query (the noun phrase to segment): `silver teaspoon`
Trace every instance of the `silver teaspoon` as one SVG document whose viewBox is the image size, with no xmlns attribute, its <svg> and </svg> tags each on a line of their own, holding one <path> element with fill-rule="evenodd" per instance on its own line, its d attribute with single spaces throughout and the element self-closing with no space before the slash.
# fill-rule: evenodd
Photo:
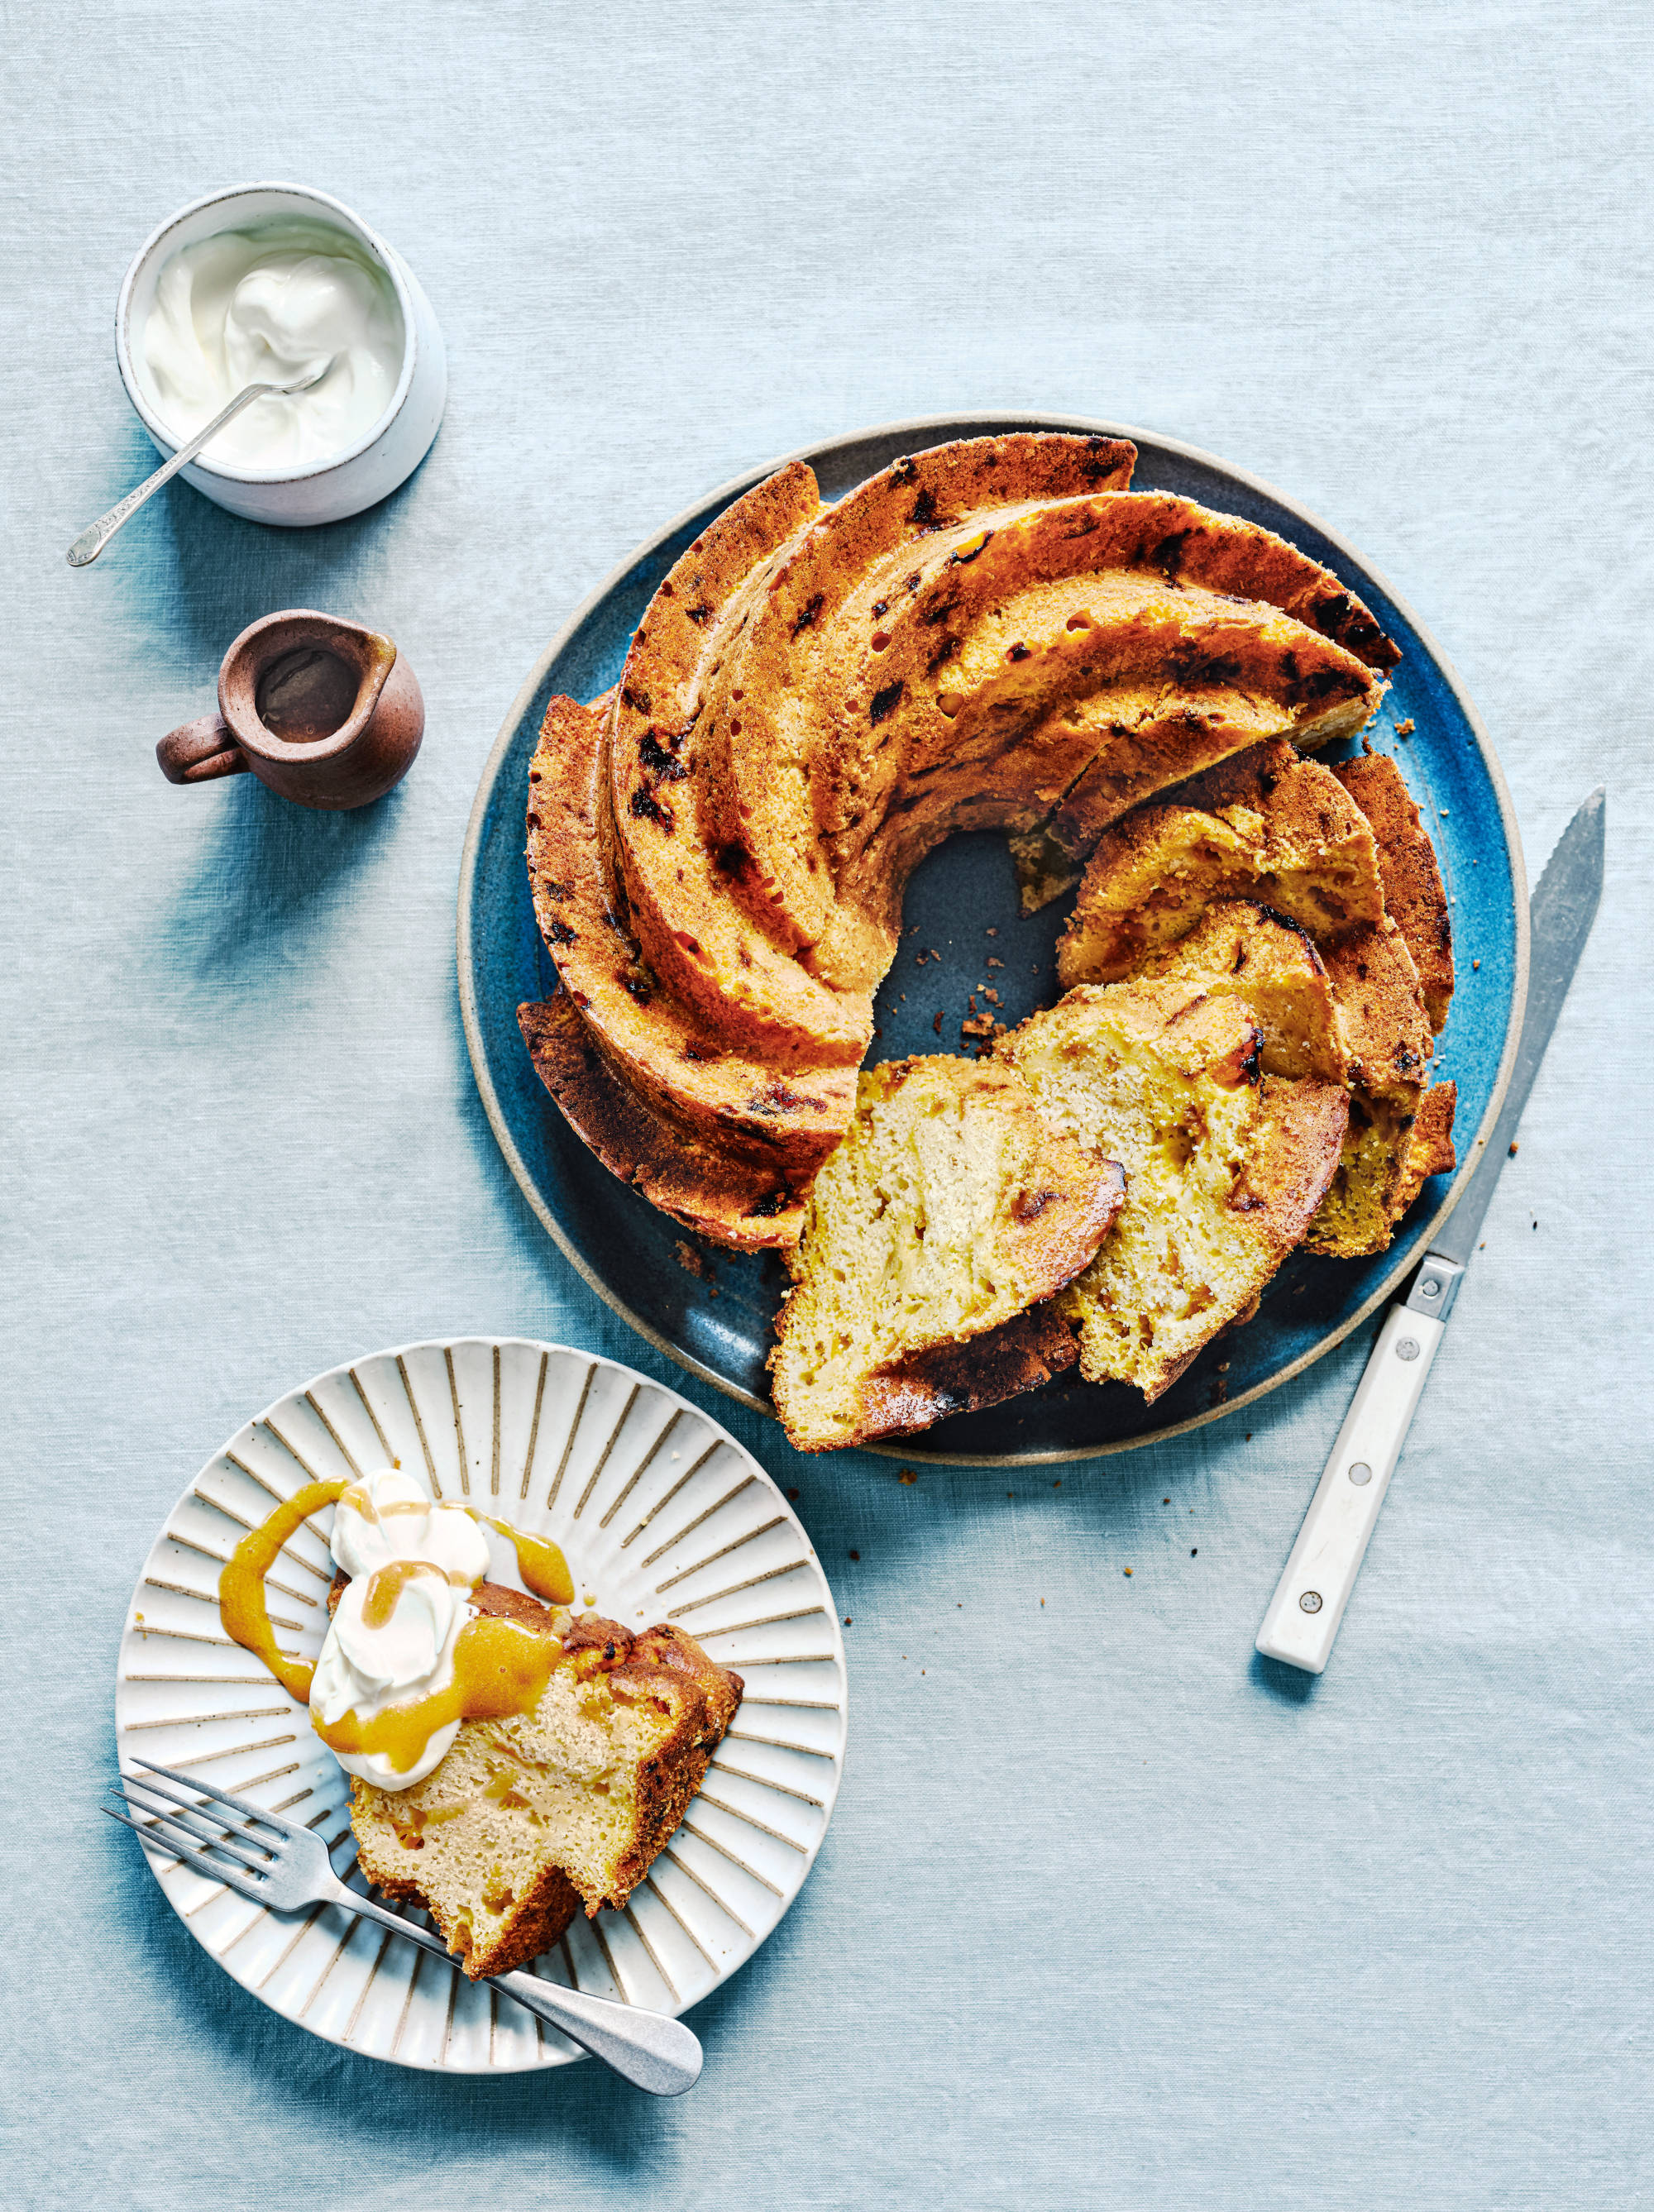
<svg viewBox="0 0 1654 2212">
<path fill-rule="evenodd" d="M 66 554 L 69 565 L 81 568 L 94 561 L 126 522 L 157 490 L 189 464 L 220 430 L 252 402 L 265 396 L 290 396 L 312 389 L 328 374 L 339 356 L 333 355 L 295 380 L 285 383 L 256 382 L 244 388 L 221 412 L 158 470 L 83 532 L 74 542 Z"/>
</svg>

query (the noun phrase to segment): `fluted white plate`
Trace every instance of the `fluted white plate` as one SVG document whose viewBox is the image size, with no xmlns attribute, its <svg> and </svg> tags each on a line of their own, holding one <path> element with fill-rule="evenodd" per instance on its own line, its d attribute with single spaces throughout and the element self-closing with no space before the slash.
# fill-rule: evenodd
<svg viewBox="0 0 1654 2212">
<path fill-rule="evenodd" d="M 744 1701 L 679 1828 L 624 1910 L 579 1919 L 535 1970 L 551 1979 L 677 2015 L 733 1974 L 781 1920 L 814 1863 L 839 1789 L 847 1719 L 844 1650 L 830 1589 L 803 1528 L 769 1476 L 727 1431 L 670 1390 L 620 1364 L 560 1346 L 471 1338 L 410 1346 L 340 1366 L 283 1397 L 216 1453 L 178 1502 L 143 1567 L 121 1642 L 116 1702 L 118 1752 L 181 1769 L 323 1830 L 339 1873 L 358 1887 L 345 1778 L 299 1705 L 222 1628 L 218 1571 L 244 1533 L 308 1480 L 352 1475 L 392 1460 L 426 1473 L 439 1498 L 465 1500 L 562 1547 L 582 1602 L 635 1629 L 665 1620 L 681 1626 L 746 1680 Z M 395 1934 L 332 1907 L 285 1917 L 258 1908 L 146 1844 L 162 1893 L 195 1937 L 240 1984 L 289 2020 L 340 2046 L 413 2068 L 469 2073 L 514 2072 L 569 2063 L 582 2054 L 530 2014 Z M 325 1631 L 330 1506 L 295 1534 L 265 1583 L 283 1646 L 313 1661 Z"/>
</svg>

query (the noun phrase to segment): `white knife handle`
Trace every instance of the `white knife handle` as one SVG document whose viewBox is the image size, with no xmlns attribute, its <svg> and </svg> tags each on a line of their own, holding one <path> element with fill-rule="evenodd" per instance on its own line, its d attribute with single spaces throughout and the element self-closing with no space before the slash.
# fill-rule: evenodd
<svg viewBox="0 0 1654 2212">
<path fill-rule="evenodd" d="M 1265 1656 L 1317 1674 L 1323 1672 L 1445 1325 L 1432 1314 L 1399 1304 L 1390 1308 L 1257 1638 L 1255 1648 Z"/>
</svg>

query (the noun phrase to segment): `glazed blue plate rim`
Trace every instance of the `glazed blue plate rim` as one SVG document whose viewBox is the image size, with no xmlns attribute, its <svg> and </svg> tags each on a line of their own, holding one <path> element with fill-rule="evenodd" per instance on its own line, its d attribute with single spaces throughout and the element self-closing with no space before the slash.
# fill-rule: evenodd
<svg viewBox="0 0 1654 2212">
<path fill-rule="evenodd" d="M 1492 741 L 1453 665 L 1409 605 L 1365 556 L 1310 509 L 1268 481 L 1195 446 L 1151 429 L 1079 415 L 983 409 L 874 425 L 807 446 L 737 476 L 696 500 L 630 552 L 584 599 L 544 650 L 512 702 L 483 770 L 466 831 L 459 882 L 456 951 L 462 1024 L 479 1096 L 506 1164 L 533 1213 L 591 1290 L 655 1349 L 724 1395 L 774 1419 L 774 1407 L 672 1340 L 636 1313 L 566 1228 L 522 1155 L 490 1066 L 481 1016 L 476 912 L 479 861 L 499 780 L 549 673 L 612 594 L 697 518 L 708 518 L 777 470 L 800 460 L 823 472 L 832 459 L 861 445 L 895 441 L 897 449 L 917 450 L 960 437 L 1017 431 L 1067 431 L 1127 439 L 1214 472 L 1289 514 L 1338 551 L 1403 617 L 1440 677 L 1475 740 L 1494 798 L 1511 880 L 1513 936 L 1511 995 L 1498 1069 L 1473 1142 L 1461 1147 L 1461 1164 L 1433 1214 L 1408 1237 L 1399 1258 L 1352 1312 L 1341 1318 L 1310 1346 L 1234 1398 L 1130 1436 L 1062 1448 L 988 1454 L 916 1449 L 913 1442 L 862 1447 L 885 1457 L 947 1466 L 1054 1465 L 1122 1452 L 1191 1431 L 1238 1412 L 1300 1374 L 1362 1325 L 1396 1291 L 1457 1203 L 1483 1154 L 1505 1097 L 1521 1035 L 1528 987 L 1529 936 L 1527 878 L 1520 833 L 1511 794 Z"/>
</svg>

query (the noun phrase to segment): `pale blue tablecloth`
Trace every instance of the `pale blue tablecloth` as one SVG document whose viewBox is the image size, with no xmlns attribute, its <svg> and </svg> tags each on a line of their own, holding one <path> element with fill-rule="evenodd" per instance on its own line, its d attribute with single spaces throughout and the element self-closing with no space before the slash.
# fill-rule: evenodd
<svg viewBox="0 0 1654 2212">
<path fill-rule="evenodd" d="M 836 5 L 224 7 L 20 4 L 6 12 L 3 280 L 5 1103 L 8 1800 L 33 1835 L 6 1834 L 5 2206 L 673 2207 L 1621 2208 L 1650 2201 L 1649 1013 L 1650 132 L 1654 24 L 1636 5 Z M 417 2077 L 339 2053 L 234 1989 L 163 1907 L 126 1836 L 98 1820 L 122 1605 L 161 1517 L 207 1454 L 280 1389 L 349 1354 L 437 1332 L 517 1332 L 592 1345 L 683 1385 L 574 1278 L 509 1183 L 476 1099 L 455 1007 L 455 873 L 471 790 L 502 714 L 544 640 L 629 545 L 717 481 L 808 439 L 911 413 L 993 405 L 1078 410 L 1186 437 L 1277 482 L 1341 528 L 1410 599 L 1460 666 L 1502 750 L 1534 868 L 1593 784 L 1611 789 L 1608 894 L 1328 1674 L 1317 1684 L 1253 1660 L 1252 1636 L 1365 1354 L 1358 1340 L 1257 1409 L 1167 1447 L 1022 1478 L 797 1460 L 755 1419 L 733 1423 L 800 1498 L 853 1627 L 850 1763 L 836 1825 L 800 1905 L 754 1963 L 695 2016 L 708 2063 L 690 2100 L 656 2106 L 592 2069 L 508 2083 Z M 86 574 L 64 566 L 66 543 L 153 463 L 114 376 L 110 315 L 125 259 L 155 221 L 210 186 L 271 174 L 317 183 L 362 210 L 414 264 L 446 327 L 453 379 L 446 428 L 420 477 L 380 512 L 309 536 L 263 532 L 174 487 Z M 177 792 L 155 771 L 155 738 L 209 704 L 219 653 L 248 618 L 295 602 L 367 617 L 398 639 L 426 688 L 430 732 L 413 778 L 378 809 L 339 818 L 286 810 L 251 781 Z"/>
</svg>

